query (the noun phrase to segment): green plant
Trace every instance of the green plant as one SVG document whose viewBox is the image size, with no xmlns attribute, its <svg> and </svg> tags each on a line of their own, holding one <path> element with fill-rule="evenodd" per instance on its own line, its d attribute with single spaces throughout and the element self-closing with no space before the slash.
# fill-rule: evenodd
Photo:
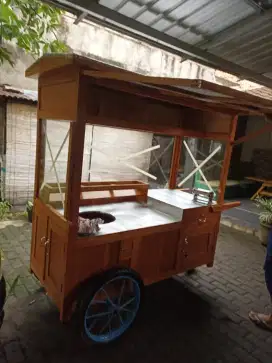
<svg viewBox="0 0 272 363">
<path fill-rule="evenodd" d="M 39 0 L 0 0 L 0 65 L 6 62 L 13 66 L 14 64 L 11 53 L 7 46 L 8 43 L 13 43 L 24 51 L 37 57 L 46 52 L 62 52 L 67 50 L 67 46 L 63 42 L 58 39 L 57 33 L 61 26 L 61 16 L 63 12 L 56 8 L 44 3 Z"/>
<path fill-rule="evenodd" d="M 5 201 L 0 201 L 0 220 L 2 220 L 6 218 L 9 214 L 10 213 L 11 205 L 9 202 L 4 200 Z"/>
<path fill-rule="evenodd" d="M 258 197 L 258 198 L 255 199 L 256 204 L 261 210 L 259 217 L 260 222 L 267 225 L 272 225 L 272 199 Z"/>
<path fill-rule="evenodd" d="M 33 208 L 33 203 L 30 201 L 28 201 L 26 205 L 26 211 L 28 212 L 32 210 Z"/>
</svg>

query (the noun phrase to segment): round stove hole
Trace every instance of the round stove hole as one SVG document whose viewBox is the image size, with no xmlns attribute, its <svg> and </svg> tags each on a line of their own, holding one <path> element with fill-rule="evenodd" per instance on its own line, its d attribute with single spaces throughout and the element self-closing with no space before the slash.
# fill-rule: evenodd
<svg viewBox="0 0 272 363">
<path fill-rule="evenodd" d="M 97 211 L 85 211 L 87 212 L 83 212 L 79 213 L 79 216 L 86 219 L 94 219 L 99 218 L 103 220 L 104 222 L 104 224 L 110 223 L 116 220 L 116 218 L 112 215 L 108 213 L 105 213 Z"/>
</svg>

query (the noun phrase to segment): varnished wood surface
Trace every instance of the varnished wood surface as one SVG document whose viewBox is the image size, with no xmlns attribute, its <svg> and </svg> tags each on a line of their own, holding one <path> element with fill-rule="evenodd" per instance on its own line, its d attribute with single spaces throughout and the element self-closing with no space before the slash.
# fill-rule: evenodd
<svg viewBox="0 0 272 363">
<path fill-rule="evenodd" d="M 72 302 L 78 297 L 74 293 L 80 284 L 105 270 L 115 267 L 126 267 L 135 269 L 140 275 L 146 285 L 202 265 L 213 265 L 221 211 L 238 204 L 224 204 L 224 194 L 238 115 L 243 114 L 272 114 L 271 102 L 241 92 L 200 80 L 169 79 L 156 77 L 145 77 L 85 58 L 73 55 L 54 55 L 43 57 L 27 70 L 27 75 L 39 74 L 39 86 L 38 119 L 70 120 L 69 153 L 66 183 L 60 184 L 65 197 L 64 217 L 40 199 L 45 196 L 38 193 L 44 174 L 44 164 L 45 134 L 40 121 L 38 122 L 35 182 L 35 201 L 33 217 L 33 229 L 31 249 L 31 269 L 45 287 L 49 296 L 55 301 L 60 311 L 61 320 L 65 321 L 70 318 Z M 174 136 L 175 140 L 169 183 L 170 188 L 175 188 L 180 159 L 182 138 L 186 136 L 219 140 L 226 143 L 226 147 L 221 178 L 218 205 L 193 207 L 189 202 L 183 209 L 183 216 L 182 220 L 131 230 L 119 231 L 99 236 L 81 237 L 77 236 L 79 207 L 84 204 L 121 202 L 130 199 L 131 195 L 118 196 L 116 191 L 136 191 L 132 201 L 147 202 L 147 186 L 134 181 L 126 182 L 113 182 L 81 183 L 81 177 L 85 128 L 86 124 L 122 128 Z M 59 193 L 57 184 L 45 188 L 46 199 L 52 193 Z M 110 198 L 103 197 L 105 191 L 109 192 Z M 92 195 L 87 193 L 97 193 L 98 199 Z"/>
<path fill-rule="evenodd" d="M 37 200 L 35 204 L 31 260 L 31 267 L 59 308 L 62 313 L 62 319 L 66 320 L 67 300 L 74 289 L 82 282 L 103 270 L 118 266 L 126 266 L 134 269 L 139 272 L 145 284 L 149 284 L 203 264 L 212 264 L 216 241 L 215 231 L 220 217 L 220 213 L 213 213 L 207 205 L 194 210 L 190 209 L 184 211 L 184 218 L 181 222 L 163 226 L 159 226 L 98 237 L 81 237 L 74 240 L 72 231 L 74 227 L 50 207 Z M 46 248 L 41 243 L 41 239 L 44 235 L 49 242 Z"/>
<path fill-rule="evenodd" d="M 170 171 L 169 184 L 169 188 L 171 189 L 175 189 L 177 185 L 177 181 L 178 173 L 180 166 L 180 162 L 182 146 L 182 137 L 180 136 L 174 138 L 174 145 L 172 155 L 171 167 Z"/>
</svg>

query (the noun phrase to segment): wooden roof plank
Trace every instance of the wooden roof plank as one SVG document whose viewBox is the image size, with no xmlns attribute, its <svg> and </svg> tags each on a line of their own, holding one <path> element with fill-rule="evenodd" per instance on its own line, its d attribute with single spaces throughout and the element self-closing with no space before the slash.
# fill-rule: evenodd
<svg viewBox="0 0 272 363">
<path fill-rule="evenodd" d="M 169 78 L 161 77 L 154 77 L 137 74 L 99 61 L 75 54 L 51 54 L 43 56 L 26 70 L 26 76 L 40 75 L 51 70 L 56 69 L 72 64 L 78 67 L 82 73 L 95 79 L 103 80 L 109 84 L 113 81 L 117 81 L 122 82 L 122 90 L 124 84 L 133 84 L 136 86 L 146 87 L 145 97 L 148 97 L 148 92 L 152 92 L 151 97 L 154 97 L 154 91 L 151 86 L 157 87 L 157 95 L 156 99 L 160 99 L 166 95 L 168 96 L 166 102 L 183 104 L 188 107 L 193 107 L 206 110 L 231 114 L 235 113 L 242 114 L 257 114 L 272 115 L 272 106 L 271 101 L 263 98 L 213 83 L 204 80 L 194 79 Z M 254 111 L 253 107 L 257 108 Z"/>
<path fill-rule="evenodd" d="M 141 84 L 136 84 L 118 81 L 109 81 L 101 79 L 96 79 L 95 84 L 102 87 L 132 94 L 143 97 L 149 98 L 160 101 L 166 102 L 172 104 L 180 105 L 206 111 L 211 112 L 216 112 L 228 114 L 233 115 L 238 113 L 231 108 L 227 108 L 221 105 L 212 105 L 215 107 L 209 107 L 208 102 L 207 104 L 202 101 L 191 99 L 185 96 L 183 97 L 178 93 L 165 89 L 154 87 L 149 88 L 145 85 Z"/>
</svg>

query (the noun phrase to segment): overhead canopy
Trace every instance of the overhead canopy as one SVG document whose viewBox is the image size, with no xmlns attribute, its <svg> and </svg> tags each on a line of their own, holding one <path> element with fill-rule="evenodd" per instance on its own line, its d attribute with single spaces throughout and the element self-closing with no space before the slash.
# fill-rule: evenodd
<svg viewBox="0 0 272 363">
<path fill-rule="evenodd" d="M 252 81 L 272 88 L 272 0 L 125 0 L 45 0 L 77 15 L 76 24 L 86 18 L 150 43 L 158 47 L 179 55 L 185 59 L 191 59 L 202 64 L 231 73 Z"/>
<path fill-rule="evenodd" d="M 81 56 L 74 54 L 49 54 L 42 57 L 30 67 L 26 72 L 26 76 L 33 76 L 42 75 L 47 72 L 71 65 L 75 66 L 80 70 L 81 74 L 92 78 L 96 85 L 129 93 L 166 102 L 209 111 L 221 112 L 227 114 L 235 114 L 246 115 L 250 114 L 265 115 L 272 115 L 272 105 L 271 101 L 223 86 L 197 79 L 164 78 L 160 77 L 152 77 L 140 75 Z"/>
</svg>

